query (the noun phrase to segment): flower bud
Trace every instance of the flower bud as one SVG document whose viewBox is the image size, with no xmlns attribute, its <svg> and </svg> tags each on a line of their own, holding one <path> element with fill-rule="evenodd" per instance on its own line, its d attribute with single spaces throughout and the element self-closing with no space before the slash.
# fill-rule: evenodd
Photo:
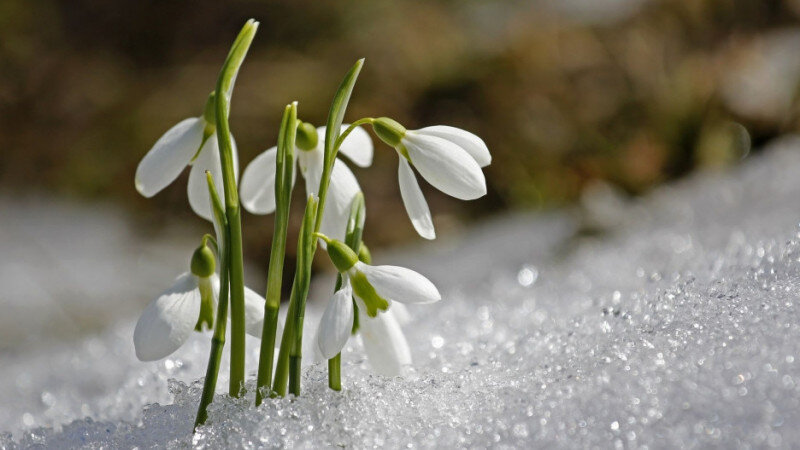
<svg viewBox="0 0 800 450">
<path fill-rule="evenodd" d="M 215 271 L 215 257 L 210 248 L 204 243 L 196 249 L 192 256 L 190 266 L 192 274 L 201 278 L 209 278 Z"/>
<path fill-rule="evenodd" d="M 302 150 L 309 151 L 316 148 L 319 140 L 316 128 L 312 125 L 306 122 L 300 122 L 297 127 L 296 136 L 296 146 Z"/>
<path fill-rule="evenodd" d="M 395 120 L 385 117 L 375 119 L 372 123 L 373 129 L 376 134 L 382 141 L 391 146 L 397 148 L 400 144 L 402 139 L 406 133 L 406 129 Z"/>
</svg>

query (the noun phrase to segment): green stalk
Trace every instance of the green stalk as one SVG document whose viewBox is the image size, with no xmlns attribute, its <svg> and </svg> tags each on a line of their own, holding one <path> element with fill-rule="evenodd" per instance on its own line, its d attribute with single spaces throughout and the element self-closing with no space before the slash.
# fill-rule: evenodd
<svg viewBox="0 0 800 450">
<path fill-rule="evenodd" d="M 290 303 L 285 322 L 284 330 L 282 335 L 278 359 L 275 368 L 274 382 L 272 388 L 271 396 L 285 396 L 287 391 L 287 387 L 289 375 L 289 354 L 291 346 L 294 341 L 294 321 L 289 319 L 295 315 L 296 306 L 298 302 L 297 295 L 298 290 L 297 285 L 298 278 L 295 276 L 290 296 Z"/>
<path fill-rule="evenodd" d="M 317 206 L 317 202 L 313 195 L 309 195 L 298 241 L 298 255 L 296 272 L 290 300 L 290 304 L 275 373 L 275 380 L 273 384 L 273 390 L 278 395 L 282 396 L 286 395 L 287 377 L 290 385 L 290 392 L 299 396 L 299 385 L 300 363 L 302 355 L 302 332 L 305 304 L 310 284 L 310 263 L 306 260 L 313 255 L 313 245 L 315 241 L 312 230 Z"/>
<path fill-rule="evenodd" d="M 251 19 L 244 25 L 232 47 L 220 72 L 216 87 L 215 104 L 216 129 L 222 169 L 226 216 L 228 224 L 230 244 L 227 248 L 229 252 L 231 333 L 231 352 L 229 394 L 236 397 L 241 395 L 244 386 L 245 372 L 245 317 L 244 294 L 243 257 L 241 222 L 241 217 L 233 158 L 233 152 L 229 121 L 230 101 L 233 87 L 238 71 L 251 44 L 259 24 Z"/>
<path fill-rule="evenodd" d="M 328 360 L 329 388 L 336 391 L 341 391 L 342 387 L 341 382 L 341 353 Z"/>
<path fill-rule="evenodd" d="M 294 166 L 294 153 L 297 123 L 297 103 L 295 102 L 285 107 L 278 139 L 275 191 L 276 205 L 275 223 L 268 272 L 265 311 L 263 326 L 257 379 L 256 406 L 260 405 L 262 401 L 262 390 L 271 386 L 275 344 L 281 293 L 282 280 L 292 189 L 292 182 Z"/>
<path fill-rule="evenodd" d="M 366 124 L 372 124 L 375 119 L 373 118 L 363 118 L 356 121 L 351 124 L 341 133 L 337 139 L 334 147 L 338 150 L 348 135 L 357 127 Z"/>
<path fill-rule="evenodd" d="M 284 339 L 289 331 L 294 337 L 294 342 L 290 345 L 281 344 L 273 388 L 277 395 L 285 395 L 286 382 L 285 377 L 285 364 L 289 365 L 289 377 L 292 381 L 291 392 L 299 396 L 302 351 L 301 351 L 305 302 L 308 294 L 311 271 L 311 265 L 317 246 L 317 241 L 308 232 L 309 246 L 298 253 L 298 264 L 293 285 L 293 292 L 290 301 L 295 303 L 295 309 L 287 315 Z M 327 193 L 330 182 L 330 177 L 338 148 L 336 144 L 339 137 L 344 116 L 352 91 L 365 59 L 360 59 L 350 69 L 337 90 L 330 108 L 327 124 L 324 149 L 323 171 L 321 177 L 313 224 L 313 231 L 318 232 L 321 225 Z M 294 329 L 288 330 L 291 322 Z M 307 205 L 306 217 L 310 211 Z M 304 216 L 304 225 L 308 226 L 306 220 Z M 291 359 L 287 353 L 292 354 Z"/>
<path fill-rule="evenodd" d="M 300 396 L 303 326 L 306 301 L 310 286 L 311 272 L 311 258 L 313 258 L 316 240 L 312 232 L 313 218 L 317 210 L 317 202 L 313 195 L 310 195 L 306 208 L 306 212 L 301 229 L 298 256 L 298 265 L 306 270 L 301 271 L 299 282 L 300 287 L 297 305 L 293 318 L 294 338 L 293 344 L 290 354 L 290 392 L 296 396 Z"/>
<path fill-rule="evenodd" d="M 363 194 L 359 192 L 352 202 L 346 232 L 345 243 L 358 255 L 361 245 L 362 237 L 365 219 L 365 207 Z M 329 387 L 334 390 L 341 391 L 341 353 L 328 360 L 328 369 Z M 334 292 L 338 291 L 341 287 L 343 282 L 342 275 L 338 274 Z"/>
<path fill-rule="evenodd" d="M 214 398 L 222 353 L 224 347 L 228 312 L 228 290 L 229 285 L 228 268 L 228 259 L 229 237 L 225 215 L 210 172 L 206 172 L 210 195 L 217 233 L 217 237 L 220 241 L 216 247 L 217 253 L 220 260 L 220 288 L 215 326 L 211 344 L 210 354 L 200 403 L 194 425 L 194 429 L 205 423 L 207 416 L 207 408 Z"/>
</svg>

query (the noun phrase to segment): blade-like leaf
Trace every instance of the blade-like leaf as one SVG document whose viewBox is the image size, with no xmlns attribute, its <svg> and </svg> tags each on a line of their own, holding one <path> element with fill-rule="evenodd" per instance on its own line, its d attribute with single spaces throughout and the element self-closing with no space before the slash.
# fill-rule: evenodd
<svg viewBox="0 0 800 450">
<path fill-rule="evenodd" d="M 329 166 L 332 162 L 334 145 L 341 131 L 341 127 L 344 117 L 345 112 L 355 84 L 364 62 L 363 58 L 357 61 L 348 72 L 341 83 L 335 95 L 329 112 L 326 131 L 325 142 L 325 161 Z"/>
</svg>

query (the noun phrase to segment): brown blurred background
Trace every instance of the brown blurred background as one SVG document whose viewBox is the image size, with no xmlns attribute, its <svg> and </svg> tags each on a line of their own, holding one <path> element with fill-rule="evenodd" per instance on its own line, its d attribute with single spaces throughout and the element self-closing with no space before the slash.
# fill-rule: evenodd
<svg viewBox="0 0 800 450">
<path fill-rule="evenodd" d="M 162 133 L 182 118 L 199 115 L 230 44 L 247 17 L 262 23 L 234 93 L 232 123 L 243 166 L 275 142 L 280 113 L 287 102 L 298 99 L 303 120 L 323 125 L 333 93 L 345 72 L 357 58 L 367 57 L 347 118 L 388 115 L 411 128 L 444 123 L 472 130 L 485 139 L 495 159 L 486 172 L 490 195 L 476 202 L 458 202 L 422 183 L 440 236 L 453 232 L 475 218 L 511 209 L 552 207 L 576 201 L 586 187 L 602 179 L 632 195 L 697 169 L 732 165 L 768 139 L 798 128 L 796 97 L 800 68 L 800 0 L 743 0 L 337 1 L 57 1 L 3 0 L 0 4 L 0 193 L 35 192 L 119 203 L 130 211 L 144 233 L 156 232 L 177 216 L 196 223 L 186 200 L 185 177 L 149 201 L 134 190 L 133 175 L 138 161 Z M 368 170 L 354 169 L 367 195 L 368 215 L 367 242 L 377 246 L 417 239 L 400 201 L 394 152 L 376 141 L 375 165 Z M 249 257 L 262 261 L 267 255 L 273 217 L 244 217 Z"/>
</svg>

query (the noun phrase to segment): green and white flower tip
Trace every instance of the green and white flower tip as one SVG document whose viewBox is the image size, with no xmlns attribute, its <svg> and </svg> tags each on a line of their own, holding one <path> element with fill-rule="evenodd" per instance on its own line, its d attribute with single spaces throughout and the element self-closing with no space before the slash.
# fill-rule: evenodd
<svg viewBox="0 0 800 450">
<path fill-rule="evenodd" d="M 243 173 L 240 188 L 240 198 L 244 208 L 254 214 L 270 214 L 276 209 L 275 190 L 277 147 L 272 147 L 259 155 L 247 166 Z M 352 200 L 361 189 L 354 175 L 344 162 L 337 158 L 334 163 L 331 173 L 326 205 L 320 229 L 323 233 L 343 240 Z M 305 180 L 306 194 L 317 195 L 324 165 L 324 139 L 326 127 L 315 127 L 308 123 L 302 122 L 298 125 L 296 137 L 296 162 Z M 358 126 L 343 141 L 340 151 L 359 167 L 367 167 L 371 165 L 373 157 L 373 145 L 368 133 Z M 343 132 L 347 125 L 342 125 Z"/>
<path fill-rule="evenodd" d="M 148 198 L 153 196 L 162 190 L 176 179 L 188 164 L 191 167 L 187 189 L 189 203 L 195 213 L 206 220 L 212 220 L 207 184 L 204 172 L 208 171 L 212 173 L 218 192 L 223 192 L 222 180 L 223 180 L 215 123 L 215 95 L 213 91 L 209 96 L 203 114 L 198 117 L 188 118 L 180 122 L 165 133 L 154 145 L 139 163 L 135 177 L 135 185 L 140 194 Z M 238 158 L 235 142 L 232 137 L 234 172 L 238 174 Z"/>
<path fill-rule="evenodd" d="M 472 200 L 483 196 L 487 193 L 485 177 L 481 169 L 491 164 L 491 155 L 483 140 L 472 133 L 455 127 L 439 125 L 415 130 L 408 130 L 393 119 L 383 117 L 372 120 L 373 130 L 382 141 L 396 149 L 400 157 L 399 161 L 398 178 L 403 202 L 415 229 L 425 239 L 435 239 L 435 232 L 429 208 L 409 163 L 415 167 L 426 181 L 444 193 L 462 200 Z"/>
<path fill-rule="evenodd" d="M 390 307 L 373 318 L 360 312 L 358 333 L 360 336 L 370 365 L 376 373 L 386 376 L 395 376 L 402 375 L 404 367 L 412 364 L 410 348 L 401 327 L 408 322 L 408 313 L 403 304 L 394 302 Z M 328 359 L 342 351 L 351 334 L 347 327 L 352 325 L 356 312 L 353 306 L 352 289 L 344 286 L 334 294 L 319 324 L 314 341 L 316 345 L 315 354 L 318 362 Z"/>
<path fill-rule="evenodd" d="M 153 361 L 166 357 L 178 349 L 188 338 L 193 330 L 200 331 L 212 328 L 220 287 L 219 276 L 214 272 L 216 264 L 213 253 L 204 243 L 193 253 L 190 263 L 191 270 L 180 275 L 175 279 L 171 287 L 163 292 L 146 306 L 135 327 L 133 338 L 137 358 L 142 361 Z M 264 298 L 245 286 L 246 333 L 260 338 L 263 324 Z"/>
<path fill-rule="evenodd" d="M 335 293 L 326 310 L 321 321 L 318 336 L 318 346 L 324 357 L 331 358 L 341 351 L 352 329 L 354 315 L 352 304 L 348 305 L 345 299 L 356 298 L 360 311 L 365 312 L 368 317 L 373 319 L 381 316 L 380 311 L 386 312 L 394 302 L 413 304 L 432 303 L 441 300 L 441 295 L 435 286 L 424 276 L 412 270 L 402 267 L 385 265 L 373 266 L 358 260 L 358 256 L 345 243 L 316 232 L 317 237 L 326 242 L 329 257 L 343 277 L 342 288 Z M 380 319 L 381 327 L 389 326 L 382 322 L 388 319 Z M 371 324 L 377 323 L 366 321 Z"/>
</svg>

